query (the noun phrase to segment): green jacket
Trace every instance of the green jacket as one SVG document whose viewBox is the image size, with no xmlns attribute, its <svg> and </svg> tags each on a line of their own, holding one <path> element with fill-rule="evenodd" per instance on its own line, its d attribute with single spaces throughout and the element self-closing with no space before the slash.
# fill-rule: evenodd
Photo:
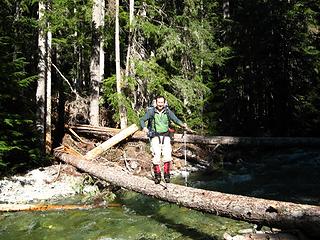
<svg viewBox="0 0 320 240">
<path fill-rule="evenodd" d="M 178 125 L 183 126 L 183 122 L 179 119 L 176 116 L 168 107 L 165 107 L 160 113 L 155 107 L 151 107 L 153 108 L 148 109 L 144 116 L 140 119 L 140 124 L 141 128 L 142 128 L 146 127 L 145 122 L 148 121 L 148 128 L 157 133 L 163 133 L 167 132 L 169 128 L 170 120 L 174 122 Z"/>
</svg>

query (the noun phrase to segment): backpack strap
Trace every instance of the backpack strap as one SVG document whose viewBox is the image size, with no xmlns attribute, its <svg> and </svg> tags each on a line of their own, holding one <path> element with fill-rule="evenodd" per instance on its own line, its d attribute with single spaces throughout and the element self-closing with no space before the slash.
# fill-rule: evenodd
<svg viewBox="0 0 320 240">
<path fill-rule="evenodd" d="M 149 131 L 151 131 L 152 127 L 151 124 L 152 126 L 152 122 L 154 118 L 155 112 L 155 107 L 150 107 L 148 110 L 149 113 L 148 126 Z"/>
</svg>

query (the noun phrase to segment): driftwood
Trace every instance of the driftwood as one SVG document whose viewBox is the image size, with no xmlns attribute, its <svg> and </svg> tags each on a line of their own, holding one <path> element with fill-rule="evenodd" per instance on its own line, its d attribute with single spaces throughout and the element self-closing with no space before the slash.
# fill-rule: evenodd
<svg viewBox="0 0 320 240">
<path fill-rule="evenodd" d="M 219 144 L 224 145 L 254 146 L 270 146 L 285 147 L 300 146 L 298 147 L 307 146 L 320 146 L 320 138 L 306 137 L 242 137 L 220 136 L 206 136 L 191 134 L 186 134 L 186 142 L 189 143 L 202 144 L 215 145 Z M 77 132 L 82 133 L 87 133 L 102 137 L 113 136 L 120 132 L 120 129 L 111 128 L 105 127 L 96 127 L 88 125 L 76 125 L 70 127 Z M 133 139 L 142 140 L 147 141 L 148 139 L 145 133 L 141 131 L 136 131 L 132 136 Z M 184 138 L 183 134 L 174 134 L 173 141 L 182 143 L 184 142 Z"/>
<path fill-rule="evenodd" d="M 54 155 L 59 159 L 101 179 L 105 180 L 115 185 L 169 202 L 178 204 L 185 207 L 230 218 L 282 229 L 299 229 L 303 231 L 308 235 L 313 237 L 320 236 L 320 207 L 317 206 L 270 200 L 224 193 L 199 189 L 172 184 L 164 184 L 155 185 L 153 181 L 144 177 L 135 176 L 123 171 L 88 161 L 83 158 L 78 156 L 74 156 L 64 152 L 63 146 L 54 150 Z"/>
<path fill-rule="evenodd" d="M 131 135 L 139 129 L 137 125 L 134 124 L 126 128 L 119 132 L 111 138 L 106 141 L 97 147 L 88 152 L 85 156 L 85 157 L 87 160 L 91 160 L 97 157 L 107 150 L 121 141 Z"/>
<path fill-rule="evenodd" d="M 6 212 L 27 211 L 39 211 L 60 210 L 76 210 L 74 209 L 82 210 L 95 208 L 100 207 L 118 207 L 122 205 L 118 204 L 110 204 L 102 206 L 103 205 L 68 205 L 70 204 L 64 205 L 59 205 L 39 204 L 0 204 L 0 212 Z"/>
<path fill-rule="evenodd" d="M 226 233 L 224 235 L 224 240 L 297 240 L 302 239 L 297 236 L 293 234 L 289 233 L 286 233 L 276 232 L 274 233 L 251 233 L 243 235 L 239 235 L 233 236 L 233 237 Z"/>
</svg>

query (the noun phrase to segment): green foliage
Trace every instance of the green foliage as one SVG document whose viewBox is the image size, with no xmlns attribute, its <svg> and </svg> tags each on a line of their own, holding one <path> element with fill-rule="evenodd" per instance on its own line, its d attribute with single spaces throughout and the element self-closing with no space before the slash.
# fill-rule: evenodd
<svg viewBox="0 0 320 240">
<path fill-rule="evenodd" d="M 319 77 L 320 67 L 319 16 L 320 4 L 316 1 L 237 1 L 232 4 L 229 19 L 223 19 L 222 1 L 193 0 L 181 1 L 148 0 L 144 1 L 135 1 L 135 22 L 129 27 L 128 2 L 121 2 L 120 11 L 120 30 L 121 68 L 126 69 L 126 57 L 129 39 L 133 39 L 132 65 L 133 69 L 124 80 L 122 88 L 122 95 L 116 94 L 114 40 L 114 6 L 112 1 L 106 6 L 105 29 L 95 29 L 91 22 L 93 1 L 71 0 L 54 0 L 45 14 L 45 21 L 37 22 L 38 5 L 36 0 L 24 0 L 20 1 L 0 1 L 0 77 L 2 84 L 0 91 L 0 127 L 4 130 L 0 136 L 0 171 L 34 163 L 39 156 L 34 132 L 35 106 L 35 96 L 38 58 L 37 35 L 40 27 L 53 33 L 53 61 L 77 92 L 83 96 L 90 94 L 90 61 L 95 31 L 103 33 L 105 56 L 105 80 L 103 84 L 104 104 L 113 115 L 113 121 L 118 122 L 118 110 L 120 102 L 126 107 L 129 123 L 136 123 L 157 94 L 163 94 L 167 99 L 170 106 L 182 120 L 186 121 L 192 128 L 216 134 L 245 135 L 319 135 L 320 91 Z M 53 69 L 53 100 L 65 97 L 70 91 L 66 84 L 62 84 L 61 76 Z M 130 27 L 134 29 L 129 37 Z"/>
<path fill-rule="evenodd" d="M 126 108 L 127 112 L 127 116 L 128 124 L 137 123 L 138 123 L 138 116 L 137 112 L 132 109 L 131 104 L 127 97 L 123 94 L 118 94 L 116 91 L 116 76 L 114 75 L 104 80 L 103 85 L 103 90 L 104 96 L 103 96 L 106 102 L 109 103 L 109 107 L 113 108 L 111 109 L 113 113 L 113 119 L 115 122 L 119 122 L 120 117 L 119 116 L 119 105 L 120 103 Z"/>
<path fill-rule="evenodd" d="M 0 77 L 2 84 L 0 91 L 0 126 L 1 130 L 0 141 L 0 175 L 13 173 L 16 171 L 20 171 L 35 163 L 39 157 L 39 152 L 36 143 L 35 135 L 33 130 L 34 125 L 33 110 L 34 88 L 37 77 L 35 72 L 29 71 L 36 66 L 35 57 L 36 51 L 36 37 L 36 21 L 33 16 L 36 5 L 30 1 L 8 2 L 0 2 L 0 30 L 1 34 L 0 41 Z"/>
<path fill-rule="evenodd" d="M 150 60 L 144 61 L 137 61 L 136 64 L 136 76 L 146 80 L 147 84 L 146 88 L 148 93 L 153 97 L 158 94 L 164 94 L 165 85 L 169 84 L 167 80 L 168 79 L 167 72 L 157 63 L 155 58 L 151 58 Z"/>
<path fill-rule="evenodd" d="M 214 40 L 213 28 L 210 22 L 216 22 L 216 16 L 212 14 L 210 19 L 204 19 L 202 14 L 206 11 L 201 12 L 200 1 L 188 1 L 183 4 L 174 5 L 181 10 L 172 9 L 172 4 L 159 1 L 147 1 L 145 7 L 147 16 L 137 14 L 135 17 L 135 33 L 146 43 L 143 47 L 146 55 L 144 59 L 134 59 L 134 77 L 129 78 L 127 100 L 133 102 L 133 96 L 129 93 L 142 88 L 143 99 L 146 99 L 141 106 L 135 109 L 140 117 L 146 109 L 146 105 L 150 105 L 154 97 L 159 94 L 165 95 L 172 109 L 176 112 L 179 117 L 188 122 L 190 126 L 197 128 L 203 128 L 206 124 L 204 119 L 203 112 L 206 102 L 210 93 L 210 89 L 205 85 L 211 81 L 210 71 L 211 73 L 212 64 L 218 64 L 222 65 L 227 58 L 230 52 L 229 47 L 219 47 Z M 217 6 L 213 4 L 211 4 L 206 7 L 211 10 Z M 140 86 L 141 82 L 144 86 Z M 129 105 L 129 109 L 133 108 Z"/>
</svg>

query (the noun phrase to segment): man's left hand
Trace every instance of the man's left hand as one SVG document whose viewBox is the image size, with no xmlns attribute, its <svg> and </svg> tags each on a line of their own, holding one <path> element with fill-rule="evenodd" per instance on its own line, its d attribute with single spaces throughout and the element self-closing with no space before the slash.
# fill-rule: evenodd
<svg viewBox="0 0 320 240">
<path fill-rule="evenodd" d="M 187 123 L 185 123 L 181 126 L 184 127 L 187 132 L 195 133 L 195 131 L 194 131 L 187 126 Z"/>
</svg>

